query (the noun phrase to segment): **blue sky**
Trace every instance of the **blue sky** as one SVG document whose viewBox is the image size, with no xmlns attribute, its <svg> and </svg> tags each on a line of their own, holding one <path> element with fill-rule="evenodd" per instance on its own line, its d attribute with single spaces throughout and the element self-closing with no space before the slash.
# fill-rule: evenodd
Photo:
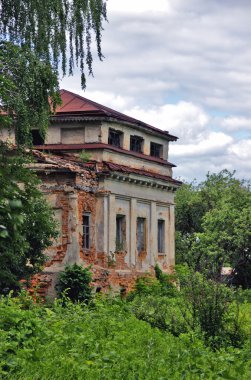
<svg viewBox="0 0 251 380">
<path fill-rule="evenodd" d="M 217 172 L 222 169 L 236 170 L 238 177 L 250 179 L 251 163 L 251 38 L 251 0 L 245 0 L 136 0 L 108 0 L 107 5 L 109 23 L 104 25 L 102 48 L 105 59 L 102 63 L 94 59 L 94 78 L 89 77 L 87 81 L 87 89 L 84 93 L 80 87 L 80 80 L 77 70 L 74 77 L 62 79 L 61 87 L 79 94 L 144 121 L 179 137 L 178 142 L 170 145 L 169 160 L 178 165 L 174 170 L 174 177 L 191 181 L 195 178 L 199 180 L 203 179 L 208 171 Z"/>
</svg>

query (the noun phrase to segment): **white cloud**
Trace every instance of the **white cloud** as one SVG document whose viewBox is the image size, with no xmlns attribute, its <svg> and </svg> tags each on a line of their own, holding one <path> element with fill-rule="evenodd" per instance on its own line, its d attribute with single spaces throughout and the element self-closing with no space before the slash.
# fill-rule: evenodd
<svg viewBox="0 0 251 380">
<path fill-rule="evenodd" d="M 137 0 L 139 1 L 131 0 L 122 1 L 118 0 L 108 0 L 107 7 L 108 5 L 108 11 L 114 11 L 135 13 L 152 12 L 169 12 L 171 9 L 171 7 L 168 0 L 155 0 L 154 2 L 151 0 Z"/>
<path fill-rule="evenodd" d="M 176 104 L 167 104 L 147 109 L 144 109 L 140 107 L 134 107 L 134 108 L 125 110 L 126 113 L 136 118 L 163 130 L 168 130 L 172 134 L 177 135 L 184 142 L 195 141 L 203 130 L 204 131 L 210 117 L 204 112 L 202 108 L 189 102 L 181 101 Z"/>
<path fill-rule="evenodd" d="M 251 139 L 247 140 L 246 139 L 235 143 L 229 149 L 229 153 L 231 154 L 233 153 L 235 157 L 239 158 L 237 159 L 248 161 L 251 167 Z"/>
<path fill-rule="evenodd" d="M 228 116 L 222 120 L 222 126 L 229 130 L 229 131 L 242 130 L 251 130 L 251 118 L 244 117 L 240 116 Z"/>
<path fill-rule="evenodd" d="M 183 144 L 171 146 L 170 150 L 170 154 L 174 157 L 184 157 L 182 158 L 192 157 L 196 158 L 211 155 L 218 156 L 222 155 L 223 151 L 233 142 L 233 138 L 221 132 L 212 132 L 210 133 L 206 133 L 200 136 L 200 140 L 196 142 L 188 144 Z"/>
</svg>

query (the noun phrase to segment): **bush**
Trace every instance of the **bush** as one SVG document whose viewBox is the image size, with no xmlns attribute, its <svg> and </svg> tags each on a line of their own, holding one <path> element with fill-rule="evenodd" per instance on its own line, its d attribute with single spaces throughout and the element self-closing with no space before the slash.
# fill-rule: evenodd
<svg viewBox="0 0 251 380">
<path fill-rule="evenodd" d="M 72 302 L 83 302 L 88 303 L 91 299 L 91 295 L 92 289 L 90 283 L 92 279 L 92 275 L 89 268 L 84 268 L 76 264 L 66 266 L 64 271 L 60 273 L 58 282 L 56 288 L 57 293 L 60 298 L 64 296 L 68 297 Z"/>
<path fill-rule="evenodd" d="M 236 347 L 240 347 L 243 343 L 244 338 L 239 317 L 239 301 L 236 292 L 229 288 L 225 285 L 215 281 L 206 279 L 205 277 L 198 273 L 191 273 L 187 278 L 182 291 L 183 301 L 181 304 L 182 313 L 185 319 L 191 323 L 191 327 L 194 331 L 198 327 L 204 336 L 205 342 L 214 349 L 230 344 Z"/>
</svg>

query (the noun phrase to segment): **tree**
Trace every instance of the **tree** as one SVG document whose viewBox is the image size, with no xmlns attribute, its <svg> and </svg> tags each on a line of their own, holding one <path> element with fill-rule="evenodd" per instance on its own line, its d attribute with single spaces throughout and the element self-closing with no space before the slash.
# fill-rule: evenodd
<svg viewBox="0 0 251 380">
<path fill-rule="evenodd" d="M 102 21 L 106 20 L 106 0 L 55 0 L 41 1 L 31 0 L 27 1 L 21 0 L 0 0 L 0 99 L 1 109 L 4 114 L 0 119 L 0 123 L 15 128 L 17 144 L 22 145 L 31 143 L 30 130 L 35 126 L 39 128 L 41 135 L 45 135 L 50 113 L 60 101 L 59 94 L 58 79 L 60 70 L 64 76 L 67 72 L 72 75 L 75 64 L 80 67 L 82 89 L 86 84 L 86 65 L 89 74 L 92 74 L 92 54 L 91 49 L 92 35 L 94 34 L 96 41 L 98 57 L 102 60 L 101 43 Z"/>
<path fill-rule="evenodd" d="M 6 147 L 1 149 L 0 154 L 0 293 L 19 289 L 19 279 L 29 279 L 31 275 L 40 271 L 46 259 L 43 252 L 51 243 L 52 238 L 56 238 L 56 224 L 53 219 L 53 214 L 37 187 L 39 182 L 36 176 L 28 169 L 24 167 L 24 163 L 29 161 L 21 156 L 10 156 L 10 152 L 6 152 Z"/>
<path fill-rule="evenodd" d="M 23 149 L 31 144 L 31 129 L 35 127 L 39 129 L 41 136 L 45 136 L 50 115 L 60 102 L 58 81 L 59 75 L 72 74 L 75 65 L 80 67 L 82 89 L 86 84 L 86 71 L 92 75 L 92 55 L 91 44 L 93 36 L 95 37 L 98 56 L 102 61 L 101 42 L 102 22 L 106 19 L 106 0 L 49 0 L 45 1 L 29 0 L 0 0 L 0 127 L 14 129 L 19 150 L 19 157 L 13 158 L 7 147 L 2 144 L 0 148 L 0 280 L 0 293 L 5 288 L 17 288 L 19 278 L 28 277 L 39 270 L 46 259 L 42 252 L 51 242 L 51 238 L 55 235 L 52 214 L 37 188 L 37 180 L 28 170 L 24 168 Z"/>
<path fill-rule="evenodd" d="M 177 263 L 186 263 L 196 271 L 206 271 L 209 277 L 214 277 L 219 278 L 222 266 L 232 266 L 234 282 L 245 287 L 250 287 L 251 263 L 251 234 L 250 230 L 251 222 L 251 196 L 249 183 L 236 179 L 233 173 L 224 170 L 217 174 L 208 174 L 206 180 L 196 186 L 188 185 L 183 186 L 178 191 L 176 200 L 177 206 L 177 216 L 176 221 L 177 237 L 176 241 L 177 249 Z"/>
</svg>

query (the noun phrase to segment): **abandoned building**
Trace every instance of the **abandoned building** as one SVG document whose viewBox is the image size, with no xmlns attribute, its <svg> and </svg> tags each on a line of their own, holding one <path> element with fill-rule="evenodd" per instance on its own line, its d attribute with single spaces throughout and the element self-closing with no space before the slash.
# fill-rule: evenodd
<svg viewBox="0 0 251 380">
<path fill-rule="evenodd" d="M 168 161 L 168 150 L 169 142 L 178 140 L 173 135 L 75 94 L 65 90 L 61 90 L 62 105 L 58 107 L 55 113 L 52 117 L 45 142 L 35 128 L 32 132 L 34 149 L 33 154 L 35 161 L 30 166 L 31 170 L 35 170 L 42 181 L 41 188 L 53 208 L 59 228 L 59 236 L 47 253 L 48 259 L 43 272 L 38 276 L 43 294 L 52 294 L 58 272 L 64 269 L 65 265 L 76 263 L 86 266 L 92 265 L 94 287 L 106 290 L 112 288 L 116 291 L 131 289 L 137 277 L 152 272 L 156 262 L 165 271 L 171 271 L 174 264 L 175 249 L 174 244 L 174 192 L 182 183 L 172 178 L 172 169 L 175 165 Z M 2 138 L 10 139 L 14 137 L 2 132 Z"/>
</svg>

